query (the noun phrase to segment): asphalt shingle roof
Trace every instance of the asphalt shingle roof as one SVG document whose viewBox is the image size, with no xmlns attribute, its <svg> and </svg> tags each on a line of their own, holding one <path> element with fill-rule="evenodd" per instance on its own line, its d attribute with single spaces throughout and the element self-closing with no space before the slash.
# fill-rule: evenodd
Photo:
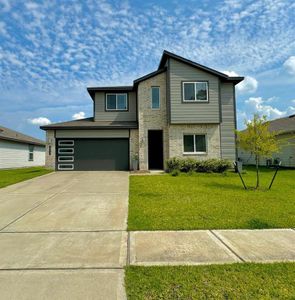
<svg viewBox="0 0 295 300">
<path fill-rule="evenodd" d="M 122 122 L 116 121 L 94 121 L 92 116 L 91 118 L 88 118 L 70 121 L 52 124 L 44 126 L 39 127 L 44 130 L 53 129 L 121 129 L 138 128 L 138 125 L 136 121 L 120 121 Z"/>
<path fill-rule="evenodd" d="M 35 138 L 21 133 L 2 126 L 0 126 L 0 140 L 8 140 L 16 142 L 24 143 L 28 144 L 32 144 L 36 145 L 45 146 L 45 142 L 41 140 Z"/>
</svg>

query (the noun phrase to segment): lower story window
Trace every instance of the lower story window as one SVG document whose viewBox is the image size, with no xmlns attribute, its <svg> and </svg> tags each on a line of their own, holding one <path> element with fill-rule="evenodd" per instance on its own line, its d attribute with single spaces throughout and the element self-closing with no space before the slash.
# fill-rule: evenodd
<svg viewBox="0 0 295 300">
<path fill-rule="evenodd" d="M 185 153 L 193 153 L 197 154 L 202 153 L 206 153 L 206 136 L 204 135 L 186 134 L 185 134 L 183 138 L 184 152 Z"/>
<path fill-rule="evenodd" d="M 34 145 L 29 145 L 29 158 L 28 159 L 29 161 L 33 161 L 34 159 Z"/>
</svg>

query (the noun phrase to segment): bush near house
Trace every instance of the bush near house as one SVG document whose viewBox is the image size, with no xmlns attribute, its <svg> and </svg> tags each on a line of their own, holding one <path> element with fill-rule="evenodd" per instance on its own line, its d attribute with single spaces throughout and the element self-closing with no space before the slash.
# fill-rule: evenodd
<svg viewBox="0 0 295 300">
<path fill-rule="evenodd" d="M 232 163 L 228 160 L 220 159 L 216 159 L 198 160 L 191 158 L 179 158 L 175 157 L 167 160 L 166 161 L 166 169 L 168 173 L 172 173 L 176 171 L 179 171 L 187 173 L 192 172 L 200 172 L 211 173 L 209 172 L 218 173 L 222 173 L 231 168 L 232 167 Z"/>
</svg>

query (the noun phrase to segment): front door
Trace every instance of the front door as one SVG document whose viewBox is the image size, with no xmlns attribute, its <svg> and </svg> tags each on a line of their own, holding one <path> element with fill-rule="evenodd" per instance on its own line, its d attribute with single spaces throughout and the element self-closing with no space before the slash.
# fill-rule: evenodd
<svg viewBox="0 0 295 300">
<path fill-rule="evenodd" d="M 148 157 L 149 169 L 163 170 L 163 131 L 161 130 L 149 130 L 148 133 Z"/>
</svg>

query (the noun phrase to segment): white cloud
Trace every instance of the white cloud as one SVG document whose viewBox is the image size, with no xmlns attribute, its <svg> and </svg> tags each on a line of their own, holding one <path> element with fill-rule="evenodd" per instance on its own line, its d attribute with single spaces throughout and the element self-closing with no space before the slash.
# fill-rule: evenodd
<svg viewBox="0 0 295 300">
<path fill-rule="evenodd" d="M 241 82 L 236 86 L 237 90 L 240 94 L 251 93 L 257 92 L 256 91 L 258 87 L 258 81 L 253 77 L 249 76 L 245 76 L 244 80 Z"/>
<path fill-rule="evenodd" d="M 28 122 L 34 125 L 39 125 L 41 126 L 51 124 L 51 122 L 48 118 L 44 117 L 36 117 L 38 118 L 28 119 Z"/>
<path fill-rule="evenodd" d="M 283 65 L 289 74 L 294 75 L 295 75 L 295 56 L 290 56 L 284 63 Z"/>
<path fill-rule="evenodd" d="M 287 107 L 285 110 L 281 110 L 277 108 L 270 105 L 268 103 L 272 101 L 273 97 L 268 99 L 264 99 L 261 97 L 250 97 L 249 99 L 245 101 L 247 114 L 248 115 L 255 113 L 259 113 L 261 115 L 266 115 L 268 119 L 272 119 L 281 118 L 289 115 L 294 113 L 295 111 L 295 107 L 291 106 Z"/>
<path fill-rule="evenodd" d="M 245 76 L 244 80 L 237 85 L 236 87 L 237 91 L 241 94 L 252 93 L 256 92 L 256 91 L 258 87 L 258 82 L 254 77 L 250 76 Z M 239 74 L 234 71 L 221 71 L 224 73 L 229 76 L 235 77 L 236 76 L 240 76 Z"/>
<path fill-rule="evenodd" d="M 76 113 L 73 115 L 72 114 L 72 119 L 76 120 L 85 118 L 85 112 L 81 112 L 83 111 Z"/>
</svg>

